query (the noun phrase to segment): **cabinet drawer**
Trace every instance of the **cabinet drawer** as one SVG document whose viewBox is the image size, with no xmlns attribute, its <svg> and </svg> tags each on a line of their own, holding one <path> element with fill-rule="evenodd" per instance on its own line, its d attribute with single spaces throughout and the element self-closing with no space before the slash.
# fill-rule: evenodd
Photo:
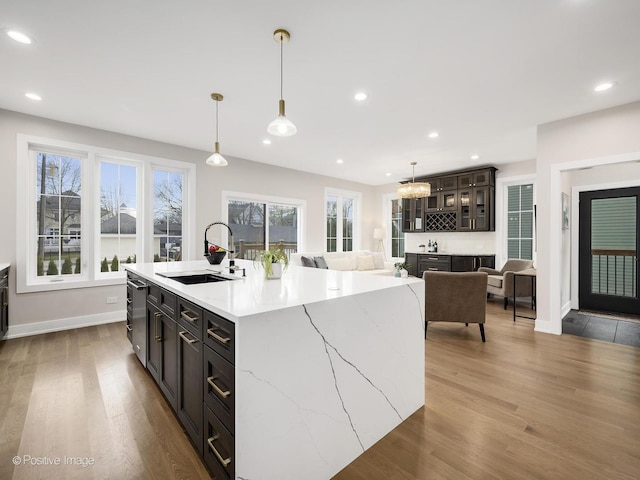
<svg viewBox="0 0 640 480">
<path fill-rule="evenodd" d="M 204 399 L 205 403 L 217 416 L 228 429 L 233 432 L 235 429 L 234 421 L 235 411 L 235 371 L 233 365 L 219 355 L 209 347 L 205 346 L 204 353 Z"/>
<path fill-rule="evenodd" d="M 235 363 L 235 325 L 227 320 L 213 313 L 206 311 L 204 314 L 204 329 L 203 333 L 204 343 L 230 362 Z"/>
<path fill-rule="evenodd" d="M 204 320 L 203 317 L 203 310 L 194 304 L 178 297 L 177 304 L 178 315 L 177 316 L 179 324 L 188 330 L 192 334 L 200 340 L 202 340 L 202 332 Z"/>
<path fill-rule="evenodd" d="M 161 309 L 169 316 L 173 319 L 176 309 L 176 295 L 165 290 L 154 284 L 148 283 L 147 300 Z"/>
<path fill-rule="evenodd" d="M 204 410 L 204 460 L 216 480 L 235 479 L 235 452 L 234 437 L 225 428 L 213 412 L 205 405 Z"/>
<path fill-rule="evenodd" d="M 419 271 L 450 271 L 451 267 L 450 258 L 449 256 L 434 256 L 427 255 L 423 256 L 420 256 L 419 263 Z"/>
</svg>

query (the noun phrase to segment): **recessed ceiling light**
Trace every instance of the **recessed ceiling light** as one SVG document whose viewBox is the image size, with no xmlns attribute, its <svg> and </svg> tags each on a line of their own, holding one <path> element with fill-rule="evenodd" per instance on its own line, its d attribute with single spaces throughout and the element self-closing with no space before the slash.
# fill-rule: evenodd
<svg viewBox="0 0 640 480">
<path fill-rule="evenodd" d="M 354 98 L 358 101 L 363 101 L 367 99 L 368 97 L 369 96 L 365 93 L 363 92 L 359 92 L 355 94 Z"/>
<path fill-rule="evenodd" d="M 30 99 L 36 101 L 41 101 L 42 99 L 43 98 L 39 95 L 34 93 L 28 92 L 30 93 L 25 93 L 25 96 Z"/>
<path fill-rule="evenodd" d="M 14 30 L 7 30 L 6 33 L 9 37 L 13 39 L 13 40 L 23 44 L 28 44 L 26 45 L 33 43 L 33 40 L 27 35 L 21 32 Z"/>
<path fill-rule="evenodd" d="M 479 155 L 475 154 L 470 157 L 473 160 L 478 160 L 480 158 Z"/>
<path fill-rule="evenodd" d="M 389 172 L 384 175 L 388 177 L 391 176 L 391 172 L 390 174 Z"/>
<path fill-rule="evenodd" d="M 265 139 L 261 141 L 263 142 L 262 143 L 266 145 L 270 145 L 272 143 L 270 139 Z"/>
<path fill-rule="evenodd" d="M 439 133 L 434 131 L 430 133 L 429 133 L 428 137 L 431 138 L 437 138 L 439 137 Z"/>
<path fill-rule="evenodd" d="M 613 87 L 614 83 L 610 82 L 606 82 L 598 85 L 594 88 L 594 91 L 599 92 L 605 91 Z"/>
<path fill-rule="evenodd" d="M 343 159 L 339 158 L 336 161 L 337 164 L 342 164 L 344 163 Z"/>
</svg>

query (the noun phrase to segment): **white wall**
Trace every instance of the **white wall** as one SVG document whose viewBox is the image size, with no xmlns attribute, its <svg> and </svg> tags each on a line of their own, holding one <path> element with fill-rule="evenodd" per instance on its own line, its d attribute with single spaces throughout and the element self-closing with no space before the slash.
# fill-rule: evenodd
<svg viewBox="0 0 640 480">
<path fill-rule="evenodd" d="M 634 163 L 640 160 L 640 101 L 629 104 L 538 126 L 537 190 L 538 222 L 538 304 L 536 330 L 560 334 L 563 300 L 561 279 L 566 278 L 566 262 L 562 262 L 563 250 L 563 233 L 561 229 L 561 193 L 568 185 L 563 183 L 562 172 L 603 165 L 619 165 L 619 168 L 611 170 L 612 181 L 640 183 Z"/>
<path fill-rule="evenodd" d="M 379 218 L 379 203 L 371 186 L 279 167 L 275 167 L 225 155 L 229 162 L 229 167 L 217 169 L 206 166 L 203 162 L 211 153 L 168 144 L 50 120 L 0 109 L 0 160 L 5 181 L 0 193 L 0 221 L 3 233 L 0 237 L 0 262 L 11 262 L 10 315 L 10 336 L 102 322 L 124 320 L 126 295 L 124 279 L 120 285 L 15 295 L 16 244 L 16 202 L 20 200 L 16 187 L 16 137 L 18 133 L 102 147 L 134 153 L 189 162 L 196 164 L 196 245 L 200 246 L 205 225 L 222 218 L 221 191 L 228 190 L 300 199 L 306 201 L 306 244 L 302 247 L 311 251 L 324 250 L 324 188 L 328 187 L 360 192 L 362 196 L 362 249 L 373 248 L 372 231 Z M 106 304 L 106 296 L 118 296 L 117 304 Z"/>
</svg>

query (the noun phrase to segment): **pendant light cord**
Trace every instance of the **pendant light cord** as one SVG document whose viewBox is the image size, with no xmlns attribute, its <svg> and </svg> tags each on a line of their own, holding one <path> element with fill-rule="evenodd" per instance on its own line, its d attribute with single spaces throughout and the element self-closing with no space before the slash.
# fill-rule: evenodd
<svg viewBox="0 0 640 480">
<path fill-rule="evenodd" d="M 218 108 L 219 102 L 220 101 L 216 100 L 216 142 L 218 142 L 218 127 L 219 123 L 218 118 Z"/>
<path fill-rule="evenodd" d="M 281 65 L 280 72 L 280 94 L 281 94 L 280 98 L 282 101 L 283 97 L 283 35 L 281 32 L 280 37 L 280 57 L 281 57 L 280 61 Z"/>
</svg>

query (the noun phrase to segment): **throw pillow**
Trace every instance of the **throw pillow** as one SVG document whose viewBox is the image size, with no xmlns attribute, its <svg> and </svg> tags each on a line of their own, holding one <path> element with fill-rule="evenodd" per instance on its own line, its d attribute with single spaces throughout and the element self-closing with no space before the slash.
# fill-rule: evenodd
<svg viewBox="0 0 640 480">
<path fill-rule="evenodd" d="M 323 256 L 315 256 L 313 259 L 316 267 L 322 269 L 327 269 L 329 268 Z"/>
<path fill-rule="evenodd" d="M 385 268 L 384 261 L 384 257 L 382 252 L 377 252 L 372 254 L 375 269 L 383 269 Z"/>
<path fill-rule="evenodd" d="M 374 257 L 371 255 L 363 255 L 356 258 L 357 262 L 357 270 L 359 271 L 372 270 L 375 268 L 374 265 Z"/>
<path fill-rule="evenodd" d="M 313 259 L 305 256 L 301 256 L 301 262 L 303 266 L 307 267 L 316 268 L 316 264 Z"/>
<path fill-rule="evenodd" d="M 344 257 L 342 258 L 327 258 L 325 259 L 329 269 L 341 271 L 347 271 L 354 270 L 355 266 L 351 259 Z"/>
</svg>

